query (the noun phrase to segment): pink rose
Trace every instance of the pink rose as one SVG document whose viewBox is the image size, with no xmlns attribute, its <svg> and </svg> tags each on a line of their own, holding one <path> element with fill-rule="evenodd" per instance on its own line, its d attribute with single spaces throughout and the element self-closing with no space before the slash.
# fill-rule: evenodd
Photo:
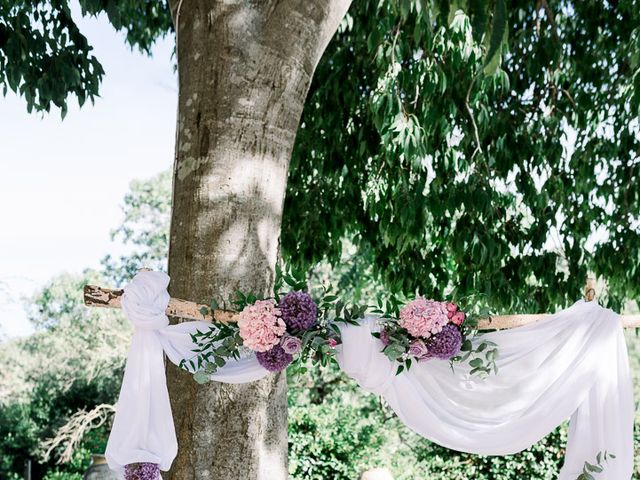
<svg viewBox="0 0 640 480">
<path fill-rule="evenodd" d="M 412 356 L 420 359 L 428 354 L 428 350 L 426 344 L 421 340 L 415 340 L 410 344 L 409 353 Z"/>
<path fill-rule="evenodd" d="M 290 335 L 285 333 L 281 339 L 280 344 L 285 353 L 292 355 L 296 354 L 301 350 L 302 344 L 301 340 L 296 337 Z"/>
<path fill-rule="evenodd" d="M 337 340 L 333 338 L 329 338 L 331 339 L 328 339 L 327 343 L 331 348 L 335 348 L 338 344 Z"/>
<path fill-rule="evenodd" d="M 461 311 L 457 311 L 451 318 L 451 323 L 452 323 L 459 326 L 462 325 L 465 319 L 465 313 Z"/>
<path fill-rule="evenodd" d="M 446 304 L 447 315 L 450 320 L 458 309 L 457 305 L 455 303 L 451 302 Z"/>
</svg>

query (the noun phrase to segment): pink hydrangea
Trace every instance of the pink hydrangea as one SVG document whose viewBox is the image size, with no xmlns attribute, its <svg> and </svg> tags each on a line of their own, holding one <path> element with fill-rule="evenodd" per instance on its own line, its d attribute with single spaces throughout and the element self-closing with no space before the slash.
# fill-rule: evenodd
<svg viewBox="0 0 640 480">
<path fill-rule="evenodd" d="M 418 297 L 401 309 L 399 322 L 400 326 L 406 329 L 412 336 L 417 337 L 429 338 L 433 334 L 439 333 L 448 322 L 448 312 L 445 303 Z"/>
<path fill-rule="evenodd" d="M 257 352 L 264 352 L 269 350 L 279 343 L 281 336 L 286 332 L 286 326 L 284 322 L 280 317 L 280 312 L 273 302 L 268 300 L 257 300 L 255 304 L 246 306 L 239 315 L 238 319 L 239 333 L 245 346 Z"/>
</svg>

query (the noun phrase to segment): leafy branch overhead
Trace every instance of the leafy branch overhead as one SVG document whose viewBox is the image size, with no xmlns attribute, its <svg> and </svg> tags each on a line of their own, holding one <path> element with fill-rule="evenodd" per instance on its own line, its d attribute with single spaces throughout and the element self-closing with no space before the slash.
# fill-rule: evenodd
<svg viewBox="0 0 640 480">
<path fill-rule="evenodd" d="M 490 306 L 503 311 L 545 311 L 575 301 L 589 271 L 607 280 L 607 295 L 601 298 L 615 308 L 640 296 L 640 184 L 634 180 L 638 172 L 640 92 L 640 11 L 637 0 L 613 2 L 540 1 L 363 0 L 354 3 L 319 64 L 306 102 L 289 172 L 282 237 L 284 259 L 305 269 L 325 258 L 336 264 L 341 258 L 344 237 L 352 240 L 359 252 L 358 264 L 368 265 L 387 290 L 443 298 L 456 285 L 458 297 L 481 291 Z M 96 98 L 104 71 L 76 21 L 82 15 L 105 14 L 114 27 L 124 33 L 129 44 L 148 52 L 154 40 L 172 31 L 171 15 L 165 2 L 136 0 L 81 0 L 77 12 L 64 0 L 52 2 L 0 0 L 0 85 L 23 96 L 29 110 L 49 111 L 54 104 L 65 114 L 70 96 L 76 96 L 80 104 Z"/>
<path fill-rule="evenodd" d="M 636 1 L 604 2 L 430 2 L 408 0 L 355 2 L 319 65 L 306 103 L 290 169 L 282 241 L 285 257 L 301 265 L 310 265 L 325 257 L 338 264 L 343 249 L 339 238 L 350 237 L 387 290 L 408 293 L 416 291 L 429 298 L 444 298 L 455 286 L 458 297 L 480 292 L 488 305 L 500 311 L 548 311 L 576 300 L 589 271 L 607 280 L 607 296 L 601 299 L 615 307 L 640 296 L 640 193 L 640 185 L 633 180 L 638 172 L 640 145 L 638 110 L 640 9 Z"/>
<path fill-rule="evenodd" d="M 80 0 L 80 11 L 72 11 L 68 0 L 49 1 L 0 0 L 0 84 L 5 95 L 9 89 L 24 97 L 29 113 L 33 110 L 49 112 L 52 105 L 60 108 L 63 119 L 67 112 L 69 96 L 74 95 L 81 107 L 87 100 L 94 101 L 99 94 L 99 87 L 105 73 L 98 59 L 93 53 L 93 48 L 79 29 L 76 19 L 81 16 L 105 14 L 116 30 L 125 32 L 127 43 L 149 53 L 154 40 L 173 30 L 168 5 L 162 1 L 126 0 Z"/>
</svg>

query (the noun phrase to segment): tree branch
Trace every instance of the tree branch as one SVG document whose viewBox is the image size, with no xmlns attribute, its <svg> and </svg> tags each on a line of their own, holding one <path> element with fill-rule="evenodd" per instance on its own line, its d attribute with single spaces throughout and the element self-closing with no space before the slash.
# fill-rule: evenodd
<svg viewBox="0 0 640 480">
<path fill-rule="evenodd" d="M 233 323 L 237 321 L 237 313 L 225 310 L 214 310 L 213 315 L 209 306 L 189 301 L 175 298 L 171 298 L 166 311 L 167 315 L 190 320 L 201 320 L 218 323 Z M 481 330 L 496 330 L 513 328 L 535 323 L 546 318 L 551 314 L 517 314 L 493 316 L 480 320 L 478 327 Z M 121 298 L 124 290 L 114 290 L 90 285 L 84 287 L 84 304 L 89 307 L 114 308 L 121 308 Z M 640 315 L 621 315 L 622 323 L 625 328 L 640 328 Z M 207 309 L 208 313 L 203 316 L 202 309 Z"/>
<path fill-rule="evenodd" d="M 482 153 L 482 150 L 479 135 L 479 131 L 475 119 L 473 111 L 470 105 L 470 96 L 477 77 L 478 76 L 474 76 L 470 84 L 466 94 L 465 101 L 465 107 L 470 118 L 472 124 L 476 145 L 476 147 L 472 155 L 471 160 L 475 157 L 477 153 Z"/>
<path fill-rule="evenodd" d="M 41 455 L 43 461 L 48 461 L 55 450 L 62 449 L 58 456 L 57 464 L 70 462 L 74 452 L 87 432 L 103 425 L 111 416 L 115 411 L 115 406 L 108 404 L 102 404 L 89 411 L 81 410 L 72 415 L 66 423 L 58 429 L 53 437 L 45 440 L 40 443 Z"/>
</svg>

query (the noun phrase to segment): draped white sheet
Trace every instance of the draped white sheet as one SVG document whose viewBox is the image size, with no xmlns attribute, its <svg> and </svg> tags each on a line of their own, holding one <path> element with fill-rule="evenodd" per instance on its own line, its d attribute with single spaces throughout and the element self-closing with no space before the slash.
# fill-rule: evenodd
<svg viewBox="0 0 640 480">
<path fill-rule="evenodd" d="M 507 455 L 523 450 L 540 439 L 569 417 L 571 424 L 564 466 L 558 480 L 576 480 L 586 460 L 593 464 L 599 451 L 607 451 L 617 456 L 606 464 L 605 472 L 596 476 L 600 480 L 626 480 L 631 477 L 633 465 L 633 426 L 634 404 L 627 354 L 619 316 L 593 302 L 579 302 L 573 306 L 533 325 L 488 334 L 483 337 L 499 344 L 498 373 L 483 380 L 469 375 L 469 367 L 457 365 L 453 373 L 448 363 L 436 360 L 414 365 L 409 371 L 395 376 L 396 366 L 380 352 L 382 344 L 370 334 L 377 329 L 377 317 L 368 315 L 360 325 L 341 327 L 343 342 L 338 351 L 338 361 L 343 371 L 356 380 L 362 388 L 383 396 L 405 424 L 422 436 L 449 448 L 486 455 Z M 140 462 L 159 463 L 161 470 L 167 470 L 176 454 L 177 445 L 164 373 L 163 350 L 174 364 L 193 356 L 190 334 L 210 327 L 206 322 L 189 322 L 170 326 L 164 313 L 169 299 L 166 289 L 170 278 L 161 272 L 140 272 L 126 288 L 122 301 L 123 308 L 135 329 L 106 455 L 111 468 L 122 474 L 125 464 Z M 252 355 L 230 363 L 211 377 L 214 381 L 242 383 L 258 380 L 268 374 Z"/>
<path fill-rule="evenodd" d="M 617 455 L 596 478 L 611 480 L 629 480 L 633 467 L 633 393 L 625 341 L 619 315 L 592 302 L 581 301 L 541 322 L 518 328 L 487 334 L 482 338 L 495 342 L 499 348 L 498 374 L 484 379 L 469 376 L 470 367 L 457 364 L 453 373 L 448 362 L 431 361 L 414 365 L 409 371 L 395 376 L 396 367 L 382 354 L 380 341 L 371 339 L 371 332 L 377 330 L 375 317 L 367 317 L 363 325 L 342 328 L 343 349 L 339 356 L 340 367 L 364 389 L 383 396 L 403 422 L 418 434 L 439 444 L 456 450 L 486 455 L 506 455 L 516 453 L 534 444 L 571 416 L 570 429 L 564 464 L 558 480 L 575 480 L 582 471 L 585 460 L 594 463 L 598 453 L 606 451 Z"/>
<path fill-rule="evenodd" d="M 123 477 L 125 465 L 132 463 L 146 462 L 159 464 L 161 470 L 168 470 L 177 453 L 177 442 L 166 383 L 163 350 L 173 363 L 178 364 L 184 358 L 188 359 L 196 355 L 191 351 L 194 347 L 190 335 L 199 331 L 207 331 L 212 324 L 205 322 L 187 322 L 171 326 L 165 313 L 170 297 L 166 290 L 170 279 L 164 272 L 139 272 L 124 289 L 122 300 L 123 311 L 134 327 L 132 342 L 129 351 L 115 416 L 105 453 L 110 468 Z M 214 380 L 227 383 L 246 383 L 265 377 L 269 372 L 259 365 L 254 355 L 238 360 L 229 360 L 225 367 L 211 376 Z"/>
</svg>

